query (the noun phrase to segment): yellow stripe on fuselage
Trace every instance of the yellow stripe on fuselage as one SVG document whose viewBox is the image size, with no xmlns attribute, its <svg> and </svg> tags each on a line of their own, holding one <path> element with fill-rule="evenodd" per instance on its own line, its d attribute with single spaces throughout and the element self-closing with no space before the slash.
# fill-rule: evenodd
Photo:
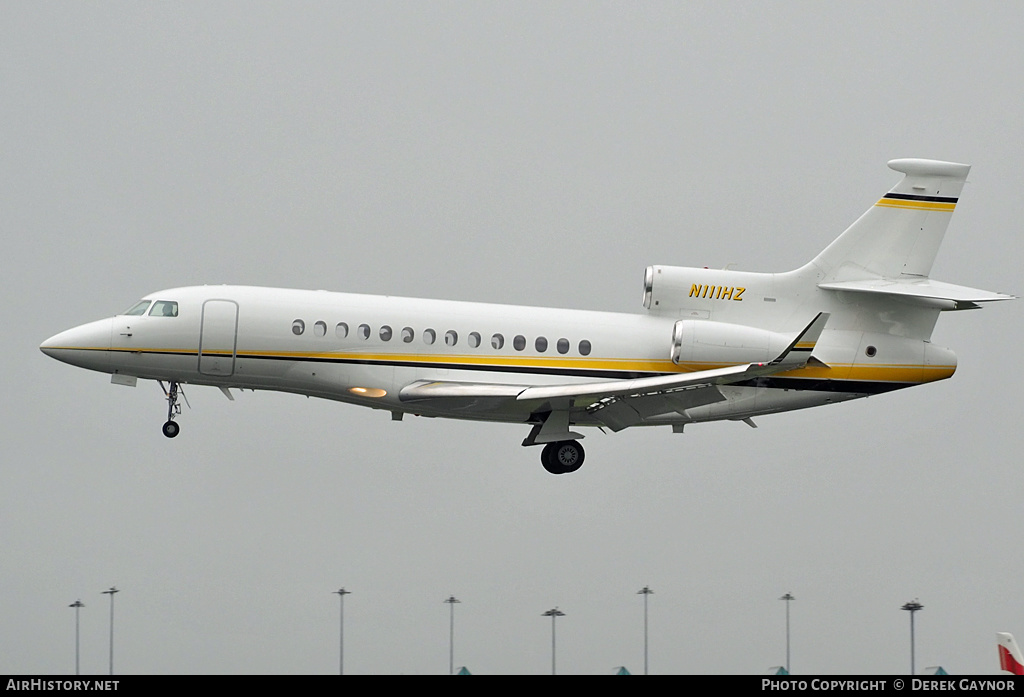
<svg viewBox="0 0 1024 697">
<path fill-rule="evenodd" d="M 278 359 L 359 361 L 369 363 L 385 362 L 415 367 L 431 364 L 443 364 L 455 369 L 465 366 L 477 369 L 493 367 L 496 373 L 508 368 L 579 371 L 583 370 L 665 374 L 678 373 L 682 374 L 728 367 L 738 364 L 710 362 L 692 362 L 677 364 L 669 360 L 597 357 L 568 357 L 544 358 L 533 356 L 484 356 L 465 354 L 420 354 L 351 352 L 239 351 L 235 355 L 241 358 L 274 358 Z M 777 377 L 836 380 L 866 382 L 923 383 L 950 378 L 956 370 L 956 365 L 895 364 L 861 365 L 851 364 L 832 364 L 828 366 L 809 366 L 776 374 Z M 138 353 L 199 355 L 194 349 L 179 349 L 103 348 L 89 349 Z M 229 351 L 210 351 L 202 354 L 212 356 L 232 356 Z"/>
<path fill-rule="evenodd" d="M 903 364 L 876 365 L 853 365 L 809 366 L 796 370 L 778 374 L 779 377 L 788 377 L 875 382 L 925 383 L 950 378 L 955 372 L 956 366 L 945 365 Z"/>
<path fill-rule="evenodd" d="M 940 211 L 953 212 L 957 203 L 926 201 L 905 200 L 882 198 L 875 204 L 876 206 L 907 209 L 931 211 Z"/>
</svg>

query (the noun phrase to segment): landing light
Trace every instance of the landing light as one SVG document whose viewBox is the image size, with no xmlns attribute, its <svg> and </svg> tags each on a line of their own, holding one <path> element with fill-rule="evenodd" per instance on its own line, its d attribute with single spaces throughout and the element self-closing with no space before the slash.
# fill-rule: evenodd
<svg viewBox="0 0 1024 697">
<path fill-rule="evenodd" d="M 377 388 L 353 387 L 348 390 L 348 391 L 353 394 L 360 396 L 378 398 L 386 396 L 387 392 L 385 390 Z"/>
</svg>

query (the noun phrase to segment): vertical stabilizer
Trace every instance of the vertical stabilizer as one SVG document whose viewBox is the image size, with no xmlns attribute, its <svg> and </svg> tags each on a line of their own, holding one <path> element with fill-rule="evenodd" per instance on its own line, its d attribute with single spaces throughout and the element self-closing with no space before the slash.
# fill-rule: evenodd
<svg viewBox="0 0 1024 697">
<path fill-rule="evenodd" d="M 820 281 L 827 282 L 906 277 L 927 278 L 970 169 L 970 165 L 920 159 L 897 159 L 887 163 L 890 168 L 904 174 L 904 178 L 811 262 L 824 274 Z"/>
<path fill-rule="evenodd" d="M 997 638 L 1000 666 L 1001 670 L 1014 675 L 1024 675 L 1024 658 L 1019 647 L 1015 641 L 1013 635 L 1008 633 L 996 633 Z"/>
</svg>

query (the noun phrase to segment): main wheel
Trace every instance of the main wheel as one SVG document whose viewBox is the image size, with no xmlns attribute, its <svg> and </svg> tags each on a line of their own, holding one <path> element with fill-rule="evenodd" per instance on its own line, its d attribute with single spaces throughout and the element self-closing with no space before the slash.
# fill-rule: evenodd
<svg viewBox="0 0 1024 697">
<path fill-rule="evenodd" d="M 163 434 L 168 438 L 174 438 L 180 433 L 180 426 L 176 422 L 168 420 L 163 426 L 162 429 Z"/>
<path fill-rule="evenodd" d="M 556 443 L 547 443 L 544 447 L 541 454 L 541 463 L 545 470 L 552 474 L 560 474 L 564 473 L 564 469 L 562 467 L 555 459 L 553 455 Z"/>
<path fill-rule="evenodd" d="M 562 473 L 569 473 L 577 471 L 582 465 L 584 461 L 585 455 L 583 447 L 578 441 L 571 440 L 556 443 L 551 457 L 561 468 Z"/>
<path fill-rule="evenodd" d="M 573 440 L 546 444 L 541 455 L 541 462 L 546 471 L 553 474 L 562 474 L 574 472 L 582 466 L 584 459 L 584 450 L 581 444 Z"/>
</svg>

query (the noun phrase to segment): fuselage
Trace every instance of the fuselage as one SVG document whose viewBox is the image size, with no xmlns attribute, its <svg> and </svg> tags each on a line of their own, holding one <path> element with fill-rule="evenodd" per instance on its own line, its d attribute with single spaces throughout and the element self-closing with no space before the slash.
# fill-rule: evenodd
<svg viewBox="0 0 1024 697">
<path fill-rule="evenodd" d="M 147 296 L 132 312 L 73 328 L 48 339 L 40 349 L 61 361 L 114 375 L 220 387 L 292 392 L 402 413 L 489 421 L 530 422 L 537 405 L 504 399 L 408 400 L 402 390 L 411 384 L 435 381 L 481 385 L 557 385 L 693 372 L 769 358 L 768 348 L 730 344 L 730 338 L 693 343 L 673 359 L 673 333 L 680 316 L 679 308 L 632 314 L 241 286 L 201 286 L 165 290 Z M 814 350 L 821 363 L 772 377 L 720 388 L 725 400 L 685 410 L 646 415 L 643 425 L 672 424 L 747 417 L 835 402 L 949 377 L 955 369 L 955 355 L 920 339 L 870 331 L 863 311 L 850 322 L 835 321 Z M 689 310 L 702 318 L 728 320 L 734 307 L 760 305 L 762 323 L 787 332 L 808 319 L 771 298 L 780 275 L 694 269 L 697 289 Z M 850 313 L 850 307 L 834 294 L 820 291 L 816 305 Z M 588 417 L 585 403 L 571 410 L 573 424 L 602 425 Z M 744 288 L 742 296 L 734 300 L 719 288 Z"/>
</svg>

